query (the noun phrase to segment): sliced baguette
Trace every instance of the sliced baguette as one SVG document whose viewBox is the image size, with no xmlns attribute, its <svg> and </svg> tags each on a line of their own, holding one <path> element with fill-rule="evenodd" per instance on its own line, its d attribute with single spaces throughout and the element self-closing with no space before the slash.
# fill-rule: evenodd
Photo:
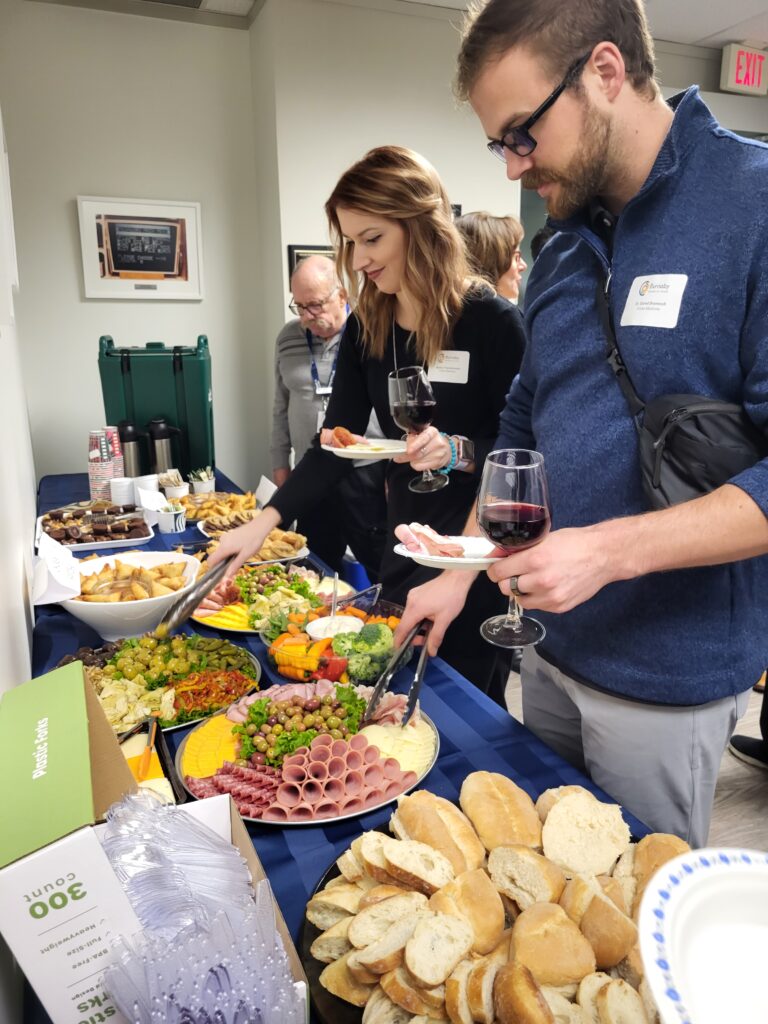
<svg viewBox="0 0 768 1024">
<path fill-rule="evenodd" d="M 342 875 L 347 881 L 354 882 L 361 878 L 365 872 L 362 864 L 350 848 L 337 859 L 336 863 Z"/>
<path fill-rule="evenodd" d="M 582 1008 L 589 1024 L 600 1024 L 596 1001 L 598 992 L 611 981 L 610 976 L 603 972 L 593 972 L 583 978 L 579 985 L 577 996 L 578 1005 Z"/>
<path fill-rule="evenodd" d="M 517 844 L 510 846 L 500 846 L 491 851 L 488 860 L 488 871 L 492 881 L 497 890 L 516 902 L 521 911 L 537 902 L 558 902 L 566 883 L 566 877 L 561 868 L 527 846 Z"/>
<path fill-rule="evenodd" d="M 421 789 L 401 799 L 390 823 L 390 828 L 398 838 L 416 840 L 427 844 L 442 853 L 450 862 L 456 875 L 484 866 L 485 850 L 468 818 L 452 802 Z"/>
<path fill-rule="evenodd" d="M 421 911 L 399 919 L 389 926 L 382 936 L 358 953 L 358 962 L 374 974 L 379 975 L 393 970 L 402 964 L 404 955 L 405 945 L 412 935 L 419 921 L 428 916 L 428 912 Z"/>
<path fill-rule="evenodd" d="M 640 953 L 639 944 L 635 944 L 622 961 L 614 969 L 617 976 L 621 979 L 627 981 L 634 989 L 639 989 L 645 973 L 641 955 Z"/>
<path fill-rule="evenodd" d="M 541 991 L 554 1018 L 556 1024 L 571 1024 L 573 1014 L 574 1004 L 565 997 L 558 988 L 550 986 L 542 986 Z"/>
<path fill-rule="evenodd" d="M 445 983 L 445 1009 L 452 1024 L 473 1024 L 473 1019 L 468 1001 L 468 978 L 473 968 L 474 962 L 469 959 L 463 959 L 454 969 Z"/>
<path fill-rule="evenodd" d="M 373 986 L 360 984 L 352 976 L 347 967 L 347 960 L 350 954 L 346 954 L 340 958 L 326 966 L 319 976 L 320 984 L 328 991 L 339 998 L 356 1006 L 361 1007 L 365 1006 L 373 991 Z"/>
<path fill-rule="evenodd" d="M 647 978 L 643 978 L 638 989 L 648 1020 L 649 1024 L 659 1024 L 659 1015 L 657 1006 L 652 994 Z"/>
<path fill-rule="evenodd" d="M 444 983 L 460 961 L 470 953 L 474 936 L 470 925 L 462 919 L 448 915 L 438 913 L 419 922 L 413 934 L 406 944 L 404 960 L 406 967 L 418 985 L 425 987 L 433 987 Z"/>
<path fill-rule="evenodd" d="M 322 931 L 325 931 L 344 918 L 357 912 L 362 895 L 362 890 L 353 883 L 344 883 L 324 888 L 307 903 L 306 914 L 308 920 Z"/>
<path fill-rule="evenodd" d="M 599 990 L 595 1000 L 600 1024 L 648 1024 L 648 1019 L 639 993 L 625 981 L 618 979 L 610 982 Z"/>
<path fill-rule="evenodd" d="M 511 929 L 492 952 L 474 963 L 467 981 L 467 998 L 470 1012 L 474 1021 L 484 1024 L 493 1024 L 495 1013 L 493 1001 L 493 988 L 496 972 L 509 961 L 509 942 L 511 935 Z"/>
<path fill-rule="evenodd" d="M 356 982 L 367 985 L 377 985 L 379 980 L 379 975 L 371 971 L 366 967 L 361 964 L 359 959 L 361 951 L 353 947 L 347 958 L 347 969 Z"/>
<path fill-rule="evenodd" d="M 427 908 L 427 898 L 421 893 L 412 892 L 402 895 L 394 896 L 359 911 L 351 922 L 348 934 L 350 944 L 359 949 L 363 949 L 379 939 L 395 921 Z"/>
<path fill-rule="evenodd" d="M 479 955 L 487 954 L 497 946 L 504 931 L 505 915 L 504 907 L 499 894 L 484 870 L 477 869 L 463 873 L 433 894 L 429 903 L 430 909 L 462 918 L 470 924 L 474 934 L 472 951 Z"/>
<path fill-rule="evenodd" d="M 402 895 L 412 890 L 399 885 L 375 883 L 373 887 L 364 894 L 359 905 L 359 910 L 363 910 L 366 906 L 370 906 L 396 895 Z"/>
<path fill-rule="evenodd" d="M 443 1007 L 437 1008 L 429 1004 L 423 997 L 422 991 L 414 984 L 414 980 L 403 966 L 381 976 L 380 981 L 381 987 L 392 1001 L 410 1013 L 421 1015 L 431 1020 L 448 1020 Z"/>
<path fill-rule="evenodd" d="M 367 832 L 352 844 L 352 848 L 356 855 L 363 865 L 367 875 L 378 883 L 389 884 L 398 884 L 396 879 L 391 875 L 387 869 L 382 849 L 385 844 L 397 842 L 381 832 Z M 354 843 L 358 843 L 357 848 Z"/>
<path fill-rule="evenodd" d="M 449 883 L 455 876 L 450 862 L 443 854 L 424 843 L 412 840 L 400 841 L 390 839 L 380 847 L 387 872 L 399 882 L 429 896 Z"/>
<path fill-rule="evenodd" d="M 480 771 L 472 773 L 465 778 L 460 791 L 460 803 L 462 811 L 468 817 L 485 848 L 489 851 L 498 846 L 521 844 L 541 849 L 541 822 L 531 799 L 526 792 L 505 776 L 495 773 Z"/>
<path fill-rule="evenodd" d="M 591 945 L 561 907 L 555 904 L 537 903 L 522 912 L 513 927 L 510 955 L 529 969 L 539 985 L 561 986 L 580 982 L 583 977 L 596 969 L 595 956 Z"/>
<path fill-rule="evenodd" d="M 512 961 L 499 969 L 494 982 L 494 1005 L 498 1024 L 555 1024 L 555 1019 L 531 971 L 523 964 L 518 961 Z"/>
<path fill-rule="evenodd" d="M 409 1024 L 413 1019 L 410 1013 L 391 1001 L 381 987 L 377 985 L 363 1011 L 362 1018 L 362 1024 Z"/>
<path fill-rule="evenodd" d="M 595 875 L 609 873 L 616 861 L 628 848 L 630 840 L 629 828 L 623 819 L 618 805 L 601 803 L 590 794 L 572 793 L 558 800 L 549 811 L 542 830 L 543 853 L 562 868 L 566 875 L 585 874 Z"/>
<path fill-rule="evenodd" d="M 348 937 L 349 926 L 352 920 L 352 916 L 346 916 L 315 939 L 310 948 L 311 955 L 316 959 L 324 963 L 331 963 L 352 950 Z"/>
</svg>

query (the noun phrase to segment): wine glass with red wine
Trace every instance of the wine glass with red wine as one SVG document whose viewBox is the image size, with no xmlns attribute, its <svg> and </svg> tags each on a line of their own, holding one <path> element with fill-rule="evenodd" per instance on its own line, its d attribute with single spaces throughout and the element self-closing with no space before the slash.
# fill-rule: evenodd
<svg viewBox="0 0 768 1024">
<path fill-rule="evenodd" d="M 532 547 L 544 539 L 550 528 L 550 514 L 543 456 L 538 452 L 521 449 L 493 451 L 486 459 L 477 506 L 477 521 L 482 533 L 499 548 L 510 554 Z M 508 614 L 490 617 L 480 626 L 481 635 L 491 643 L 504 648 L 520 648 L 537 644 L 545 637 L 545 628 L 536 620 L 522 614 L 514 592 L 510 596 Z"/>
<path fill-rule="evenodd" d="M 418 366 L 411 366 L 398 369 L 389 374 L 388 381 L 390 408 L 394 421 L 407 433 L 419 434 L 431 424 L 436 407 L 436 403 L 433 391 L 424 369 Z M 421 477 L 409 483 L 409 490 L 419 493 L 431 493 L 444 487 L 449 483 L 447 475 L 441 474 L 435 475 L 429 470 L 424 470 Z"/>
</svg>

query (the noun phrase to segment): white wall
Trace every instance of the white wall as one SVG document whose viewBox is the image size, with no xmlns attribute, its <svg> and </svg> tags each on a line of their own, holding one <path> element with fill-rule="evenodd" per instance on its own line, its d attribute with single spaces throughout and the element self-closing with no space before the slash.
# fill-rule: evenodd
<svg viewBox="0 0 768 1024">
<path fill-rule="evenodd" d="M 457 107 L 451 89 L 458 43 L 455 12 L 430 10 L 414 15 L 339 2 L 316 2 L 312 0 L 269 0 L 250 30 L 257 35 L 268 30 L 273 47 L 276 81 L 277 135 L 283 267 L 286 263 L 285 245 L 300 243 L 324 244 L 328 237 L 323 205 L 343 171 L 372 147 L 390 143 L 414 148 L 432 162 L 443 179 L 452 201 L 461 204 L 464 212 L 483 208 L 497 214 L 519 214 L 519 186 L 506 180 L 502 166 L 487 153 L 483 131 L 469 109 Z"/>
<path fill-rule="evenodd" d="M 247 32 L 15 0 L 2 0 L 0 7 L 0 99 L 4 106 L 14 194 L 21 289 L 17 310 L 37 472 L 84 471 L 88 429 L 104 424 L 104 415 L 97 366 L 98 336 L 111 333 L 118 344 L 140 344 L 156 339 L 171 344 L 194 344 L 197 334 L 208 334 L 212 355 L 217 463 L 244 485 L 255 482 L 266 459 L 266 440 L 252 427 L 268 397 L 260 380 L 247 379 L 247 349 L 260 343 L 256 333 L 257 292 L 253 258 L 258 249 L 249 41 Z M 75 197 L 79 194 L 201 201 L 206 298 L 200 303 L 84 300 Z"/>
</svg>

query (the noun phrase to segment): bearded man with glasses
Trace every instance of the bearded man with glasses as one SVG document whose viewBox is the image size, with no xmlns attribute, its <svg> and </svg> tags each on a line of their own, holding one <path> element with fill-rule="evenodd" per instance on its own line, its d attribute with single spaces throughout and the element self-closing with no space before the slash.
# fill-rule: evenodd
<svg viewBox="0 0 768 1024">
<path fill-rule="evenodd" d="M 287 323 L 277 337 L 275 351 L 275 390 L 270 450 L 275 484 L 280 488 L 291 473 L 291 456 L 298 463 L 321 427 L 333 386 L 340 341 L 348 316 L 347 294 L 338 280 L 333 262 L 325 256 L 310 256 L 300 262 L 292 274 L 290 283 L 292 298 L 289 307 L 296 317 Z M 356 471 L 344 479 L 333 506 L 321 505 L 299 520 L 298 530 L 307 536 L 310 549 L 333 569 L 340 572 L 345 549 L 349 546 L 373 583 L 377 581 L 385 537 L 386 505 L 384 486 L 385 463 L 367 461 L 356 466 Z M 365 436 L 383 437 L 374 413 Z"/>
<path fill-rule="evenodd" d="M 626 371 L 643 403 L 665 395 L 702 395 L 734 404 L 768 437 L 768 146 L 722 129 L 693 87 L 665 102 L 655 80 L 653 46 L 642 0 L 485 0 L 468 15 L 459 55 L 458 91 L 478 116 L 492 154 L 504 161 L 507 177 L 544 198 L 555 233 L 531 270 L 526 296 L 528 346 L 502 415 L 496 449 L 533 448 L 543 452 L 550 490 L 553 529 L 540 544 L 498 561 L 488 575 L 545 624 L 546 638 L 522 657 L 523 712 L 526 725 L 655 830 L 674 833 L 698 846 L 706 843 L 721 756 L 768 657 L 768 458 L 759 461 L 704 495 L 652 512 L 643 490 L 636 423 L 625 394 Z M 454 571 L 411 592 L 401 631 L 425 616 L 434 620 L 429 646 L 434 650 L 464 601 L 472 576 Z M 605 358 L 613 332 L 622 358 Z"/>
</svg>

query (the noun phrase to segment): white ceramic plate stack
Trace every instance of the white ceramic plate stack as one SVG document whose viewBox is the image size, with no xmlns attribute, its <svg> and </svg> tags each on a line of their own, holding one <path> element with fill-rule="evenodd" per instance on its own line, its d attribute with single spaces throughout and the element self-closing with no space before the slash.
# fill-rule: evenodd
<svg viewBox="0 0 768 1024">
<path fill-rule="evenodd" d="M 768 947 L 768 854 L 747 849 L 710 848 L 691 851 L 665 864 L 648 884 L 641 905 L 638 925 L 641 954 L 648 982 L 664 1024 L 766 1024 L 768 1020 L 768 982 L 766 978 L 766 951 Z"/>
</svg>

